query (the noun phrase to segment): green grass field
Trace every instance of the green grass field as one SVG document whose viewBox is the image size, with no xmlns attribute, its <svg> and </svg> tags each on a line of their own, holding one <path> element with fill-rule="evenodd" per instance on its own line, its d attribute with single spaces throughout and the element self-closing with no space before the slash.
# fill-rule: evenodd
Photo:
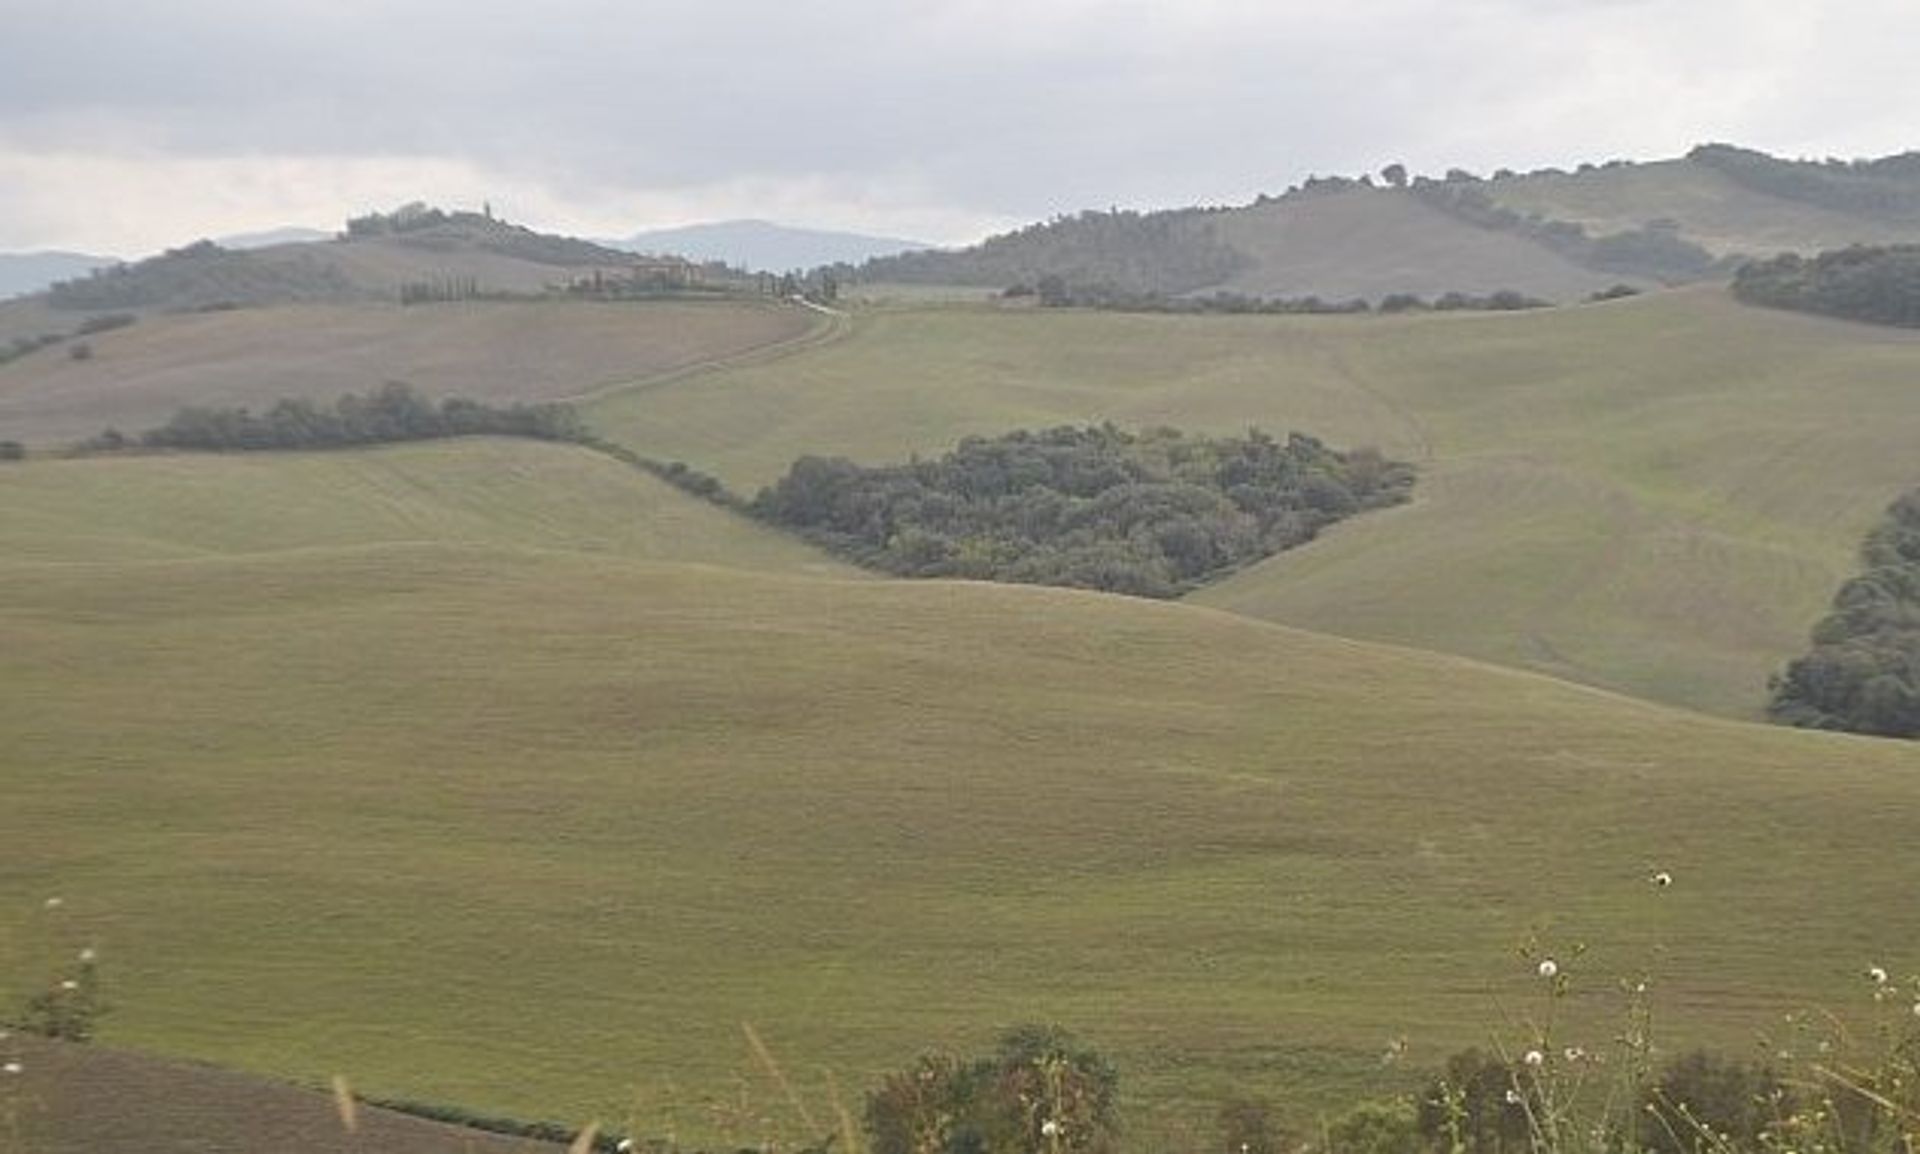
<svg viewBox="0 0 1920 1154">
<path fill-rule="evenodd" d="M 530 1116 L 603 1117 L 704 1142 L 798 1135 L 742 1044 L 739 1022 L 753 1022 L 821 1113 L 825 1070 L 850 1094 L 930 1045 L 982 1046 L 999 1026 L 1039 1018 L 1074 1026 L 1122 1066 L 1136 1141 L 1202 1126 L 1221 1097 L 1256 1092 L 1303 1109 L 1400 1083 L 1377 1059 L 1388 1038 L 1406 1036 L 1415 1066 L 1487 1037 L 1533 986 L 1511 949 L 1532 928 L 1593 943 L 1594 983 L 1652 964 L 1662 1036 L 1734 1048 L 1805 999 L 1844 1008 L 1867 961 L 1900 966 L 1920 952 L 1920 925 L 1897 854 L 1920 834 L 1920 754 L 1911 747 L 1714 720 L 1460 659 L 1299 632 L 1213 609 L 1035 588 L 841 579 L 818 558 L 582 452 L 549 446 L 463 442 L 360 454 L 34 462 L 0 471 L 0 846 L 0 938 L 24 958 L 47 932 L 41 898 L 61 894 L 66 932 L 97 943 L 114 1003 L 106 1040 L 304 1080 L 346 1071 L 363 1090 Z M 1590 1045 L 1604 1041 L 1607 997 L 1580 1000 Z M 920 318 L 927 325 L 1006 323 L 991 317 Z"/>
<path fill-rule="evenodd" d="M 1706 287 L 1542 314 L 1317 318 L 1178 317 L 956 308 L 862 314 L 851 338 L 801 357 L 601 401 L 590 416 L 609 435 L 655 456 L 684 459 L 751 493 L 804 453 L 842 454 L 868 463 L 939 451 L 966 434 L 1098 419 L 1217 432 L 1302 429 L 1341 445 L 1374 444 L 1423 468 L 1413 506 L 1364 518 L 1197 595 L 1196 600 L 1301 628 L 1454 652 L 1736 717 L 1756 714 L 1770 673 L 1799 650 L 1881 507 L 1915 481 L 1910 448 L 1920 431 L 1912 384 L 1920 375 L 1920 336 L 1747 308 Z"/>
</svg>

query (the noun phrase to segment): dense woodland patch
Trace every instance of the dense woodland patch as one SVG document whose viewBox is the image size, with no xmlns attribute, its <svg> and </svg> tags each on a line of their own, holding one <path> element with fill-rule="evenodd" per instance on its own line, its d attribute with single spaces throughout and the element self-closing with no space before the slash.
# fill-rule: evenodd
<svg viewBox="0 0 1920 1154">
<path fill-rule="evenodd" d="M 1343 453 L 1297 432 L 1282 442 L 1256 430 L 1240 438 L 1195 438 L 1167 428 L 1133 434 L 1105 424 L 968 439 L 939 459 L 868 468 L 844 459 L 802 457 L 779 483 L 762 491 L 751 505 L 755 514 L 803 534 L 860 564 L 901 576 L 970 578 L 1088 588 L 1155 597 L 1172 597 L 1247 564 L 1310 540 L 1321 528 L 1353 514 L 1406 500 L 1413 478 L 1411 468 L 1365 448 Z"/>
<path fill-rule="evenodd" d="M 1776 720 L 1792 725 L 1901 737 L 1920 737 L 1920 488 L 1897 499 L 1861 548 L 1866 571 L 1843 584 L 1834 599 L 1832 612 L 1815 626 L 1811 652 L 1791 663 L 1774 681 L 1769 713 Z"/>
<path fill-rule="evenodd" d="M 1742 266 L 1733 283 L 1733 293 L 1747 303 L 1789 309 L 1882 324 L 1920 328 L 1920 246 L 1906 245 L 1881 247 L 1855 246 L 1809 258 L 1788 254 Z"/>
</svg>

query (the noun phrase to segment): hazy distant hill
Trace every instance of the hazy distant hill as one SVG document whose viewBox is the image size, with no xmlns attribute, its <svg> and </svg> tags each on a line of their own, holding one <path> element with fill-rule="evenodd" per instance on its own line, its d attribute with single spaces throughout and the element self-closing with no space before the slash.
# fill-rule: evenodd
<svg viewBox="0 0 1920 1154">
<path fill-rule="evenodd" d="M 621 270 L 631 265 L 632 255 L 582 240 L 540 233 L 477 213 L 447 213 L 413 204 L 391 214 L 376 213 L 350 221 L 345 236 L 320 242 L 268 243 L 264 247 L 238 248 L 202 240 L 129 265 L 91 271 L 85 269 L 48 289 L 45 303 L 59 310 L 190 310 L 292 303 L 398 300 L 404 285 L 459 284 L 476 293 L 534 293 L 592 270 Z M 268 237 L 240 238 L 243 243 L 273 240 Z"/>
<path fill-rule="evenodd" d="M 1086 213 L 1061 217 L 951 252 L 912 253 L 870 261 L 861 271 L 866 280 L 1008 287 L 1055 275 L 1071 286 L 1114 288 L 1137 294 L 1203 295 L 1221 291 L 1268 297 L 1379 298 L 1388 294 L 1489 293 L 1506 289 L 1555 300 L 1572 300 L 1613 284 L 1675 284 L 1729 275 L 1742 258 L 1790 251 L 1807 253 L 1854 244 L 1920 243 L 1920 153 L 1863 161 L 1793 161 L 1727 145 L 1704 145 L 1677 160 L 1580 166 L 1577 171 L 1499 172 L 1488 178 L 1453 169 L 1440 178 L 1407 175 L 1313 178 L 1304 185 L 1238 208 Z"/>
<path fill-rule="evenodd" d="M 217 238 L 215 242 L 224 248 L 246 250 L 270 247 L 286 244 L 313 243 L 335 239 L 335 232 L 298 226 L 289 226 L 267 230 L 227 235 Z"/>
<path fill-rule="evenodd" d="M 834 231 L 795 228 L 760 220 L 733 220 L 642 232 L 626 239 L 606 243 L 635 252 L 674 254 L 699 262 L 717 260 L 751 270 L 782 272 L 834 264 L 858 264 L 870 259 L 931 247 L 923 242 Z"/>
<path fill-rule="evenodd" d="M 30 253 L 0 253 L 0 299 L 37 292 L 58 281 L 85 275 L 93 269 L 116 264 L 115 258 L 67 252 L 34 252 Z"/>
</svg>

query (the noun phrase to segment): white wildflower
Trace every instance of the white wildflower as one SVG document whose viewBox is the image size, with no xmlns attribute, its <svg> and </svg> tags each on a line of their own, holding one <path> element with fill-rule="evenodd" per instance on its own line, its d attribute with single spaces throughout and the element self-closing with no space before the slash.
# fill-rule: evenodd
<svg viewBox="0 0 1920 1154">
<path fill-rule="evenodd" d="M 79 984 L 76 980 L 70 979 L 66 979 L 61 982 L 59 988 L 65 992 L 73 992 L 79 990 Z"/>
<path fill-rule="evenodd" d="M 9 1075 L 20 1075 L 23 1071 L 23 1067 L 21 1063 L 17 1061 L 8 1061 L 4 1065 L 0 1065 L 0 1072 Z"/>
<path fill-rule="evenodd" d="M 1877 985 L 1885 985 L 1889 980 L 1889 974 L 1882 966 L 1872 965 L 1867 968 L 1866 975 L 1870 981 Z"/>
<path fill-rule="evenodd" d="M 1515 1089 L 1508 1089 L 1505 1094 L 1505 1101 L 1511 1105 L 1517 1105 L 1521 1103 L 1521 1096 Z"/>
<path fill-rule="evenodd" d="M 616 1145 L 617 1154 L 630 1154 L 634 1147 L 633 1143 L 631 1138 L 622 1138 Z"/>
<path fill-rule="evenodd" d="M 1559 967 L 1553 958 L 1545 958 L 1538 964 L 1537 971 L 1540 977 L 1550 979 L 1558 975 Z"/>
<path fill-rule="evenodd" d="M 93 964 L 97 958 L 97 951 L 92 947 L 86 947 L 81 950 L 78 955 L 78 960 L 83 964 Z"/>
<path fill-rule="evenodd" d="M 1569 1046 L 1564 1051 L 1564 1056 L 1567 1061 L 1571 1063 L 1579 1062 L 1584 1060 L 1586 1056 L 1586 1052 L 1580 1047 L 1576 1046 Z"/>
<path fill-rule="evenodd" d="M 1058 1136 L 1061 1131 L 1060 1125 L 1058 1121 L 1050 1118 L 1041 1125 L 1041 1135 L 1051 1138 Z"/>
<path fill-rule="evenodd" d="M 1530 1067 L 1537 1068 L 1544 1064 L 1545 1056 L 1541 1050 L 1531 1048 L 1523 1056 L 1523 1063 Z"/>
<path fill-rule="evenodd" d="M 1651 877 L 1652 884 L 1660 888 L 1664 888 L 1670 886 L 1673 881 L 1672 875 L 1666 871 L 1656 871 Z"/>
<path fill-rule="evenodd" d="M 45 899 L 44 906 L 47 910 L 55 910 L 61 908 L 64 904 L 63 898 L 56 896 L 52 896 Z"/>
</svg>

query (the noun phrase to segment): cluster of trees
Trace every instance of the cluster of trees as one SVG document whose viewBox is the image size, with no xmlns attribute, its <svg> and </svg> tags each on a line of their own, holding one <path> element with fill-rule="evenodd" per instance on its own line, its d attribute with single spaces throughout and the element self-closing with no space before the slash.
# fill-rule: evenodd
<svg viewBox="0 0 1920 1154">
<path fill-rule="evenodd" d="M 47 300 L 52 307 L 67 310 L 122 310 L 161 307 L 189 310 L 226 306 L 350 299 L 358 295 L 342 271 L 304 255 L 270 257 L 254 252 L 228 250 L 205 240 L 133 264 L 97 269 L 86 276 L 57 283 L 48 289 Z"/>
<path fill-rule="evenodd" d="M 1876 216 L 1910 217 L 1920 213 L 1920 152 L 1909 152 L 1872 160 L 1795 161 L 1783 159 L 1758 151 L 1718 143 L 1699 146 L 1690 152 L 1687 159 L 1712 168 L 1745 187 L 1772 196 L 1844 212 Z"/>
<path fill-rule="evenodd" d="M 1512 290 L 1499 290 L 1489 294 L 1480 295 L 1451 291 L 1443 294 L 1429 303 L 1417 294 L 1404 293 L 1390 294 L 1382 298 L 1376 308 L 1382 313 L 1398 313 L 1427 310 L 1436 311 L 1516 311 L 1552 307 L 1552 302 Z"/>
<path fill-rule="evenodd" d="M 1920 245 L 1878 247 L 1856 246 L 1804 258 L 1792 253 L 1744 265 L 1736 274 L 1732 288 L 1737 298 L 1748 303 L 1804 311 L 1882 324 L 1920 327 Z"/>
<path fill-rule="evenodd" d="M 1174 296 L 1159 292 L 1134 291 L 1111 283 L 1090 284 L 1070 283 L 1058 276 L 1041 277 L 1037 284 L 1016 284 L 1002 294 L 1008 298 L 1034 297 L 1042 307 L 1097 309 L 1128 312 L 1198 314 L 1339 314 L 1368 312 L 1370 307 L 1365 300 L 1327 301 L 1315 295 L 1297 298 L 1265 298 L 1223 291 L 1201 296 Z"/>
<path fill-rule="evenodd" d="M 483 295 L 478 279 L 471 276 L 441 276 L 419 281 L 404 282 L 400 287 L 399 298 L 402 305 L 458 302 L 478 299 Z"/>
<path fill-rule="evenodd" d="M 575 411 L 561 404 L 495 406 L 453 397 L 435 404 L 404 383 L 393 382 L 366 394 L 345 394 L 328 407 L 298 399 L 285 399 L 259 415 L 245 408 L 184 407 L 167 423 L 132 439 L 111 429 L 78 447 L 81 452 L 110 451 L 134 447 L 218 451 L 246 451 L 330 448 L 479 435 L 511 436 L 573 442 L 586 439 Z"/>
<path fill-rule="evenodd" d="M 1862 546 L 1863 573 L 1843 583 L 1833 600 L 1832 611 L 1814 627 L 1810 652 L 1792 662 L 1771 681 L 1770 717 L 1789 725 L 1909 738 L 1920 736 L 1920 488 L 1905 493 L 1894 502 Z"/>
<path fill-rule="evenodd" d="M 1070 284 L 1109 285 L 1126 293 L 1177 295 L 1223 282 L 1245 267 L 1247 258 L 1215 236 L 1208 208 L 1150 212 L 1119 210 L 1065 216 L 991 238 L 971 248 L 952 252 L 931 251 L 913 252 L 869 260 L 857 272 L 860 280 L 971 285 L 997 287 L 1023 283 L 1033 285 L 1049 275 Z"/>
<path fill-rule="evenodd" d="M 804 457 L 776 484 L 761 491 L 750 506 L 758 517 L 792 529 L 863 565 L 901 576 L 958 577 L 1091 588 L 1151 597 L 1172 597 L 1253 561 L 1308 541 L 1323 527 L 1355 513 L 1405 501 L 1413 483 L 1412 469 L 1368 449 L 1338 453 L 1310 436 L 1291 434 L 1284 443 L 1256 430 L 1238 438 L 1200 439 L 1166 428 L 1135 434 L 1105 424 L 968 439 L 938 460 L 868 468 L 837 458 Z"/>
<path fill-rule="evenodd" d="M 349 238 L 358 239 L 396 235 L 433 228 L 453 220 L 453 215 L 420 201 L 412 201 L 386 213 L 374 212 L 347 219 L 345 235 Z"/>
<path fill-rule="evenodd" d="M 345 240 L 365 240 L 391 236 L 410 247 L 449 252 L 466 246 L 533 263 L 561 266 L 617 266 L 632 259 L 630 255 L 579 239 L 542 233 L 495 218 L 489 208 L 481 212 L 445 210 L 416 201 L 385 213 L 375 212 L 346 221 Z"/>
</svg>

